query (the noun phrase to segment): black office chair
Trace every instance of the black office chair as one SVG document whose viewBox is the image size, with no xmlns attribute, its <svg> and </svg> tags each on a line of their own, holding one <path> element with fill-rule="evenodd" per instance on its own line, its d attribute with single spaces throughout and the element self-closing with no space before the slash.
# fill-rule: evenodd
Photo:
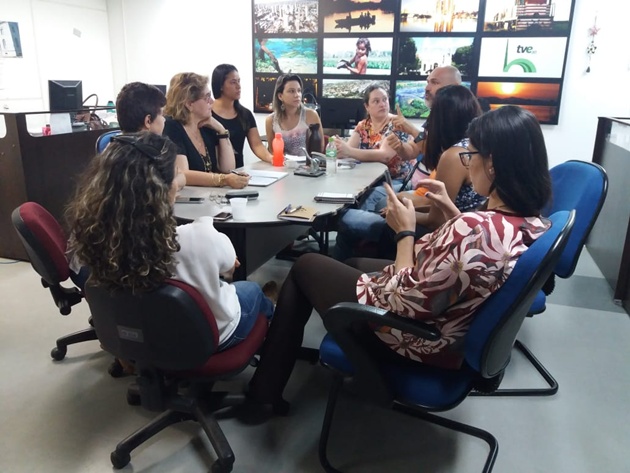
<svg viewBox="0 0 630 473">
<path fill-rule="evenodd" d="M 123 290 L 111 292 L 103 288 L 86 285 L 86 298 L 92 312 L 95 328 L 103 348 L 118 358 L 134 362 L 138 376 L 136 383 L 130 386 L 127 399 L 130 404 L 140 404 L 148 410 L 163 412 L 151 422 L 120 442 L 111 454 L 111 461 L 115 468 L 122 468 L 129 463 L 131 451 L 169 425 L 186 420 L 193 420 L 199 423 L 212 443 L 218 458 L 212 467 L 212 473 L 226 473 L 231 471 L 235 458 L 230 446 L 214 416 L 207 413 L 217 409 L 240 403 L 244 396 L 227 396 L 223 393 L 211 393 L 213 382 L 233 377 L 247 367 L 265 338 L 268 322 L 264 316 L 260 315 L 248 337 L 242 343 L 217 353 L 219 336 L 215 319 L 203 297 L 192 287 L 179 281 L 169 280 L 162 287 L 150 293 L 138 294 Z"/>
<path fill-rule="evenodd" d="M 72 307 L 83 300 L 82 283 L 79 276 L 70 269 L 66 256 L 67 239 L 62 228 L 52 215 L 40 205 L 34 202 L 26 202 L 14 210 L 12 214 L 12 222 L 29 257 L 32 266 L 41 278 L 42 285 L 49 290 L 57 307 L 62 315 L 69 315 Z M 59 361 L 66 357 L 68 345 L 91 340 L 96 340 L 96 334 L 93 328 L 88 328 L 59 338 L 56 342 L 56 347 L 52 349 L 51 355 L 54 360 Z M 65 283 L 70 279 L 75 283 L 70 287 L 64 287 L 61 283 Z"/>
<path fill-rule="evenodd" d="M 565 279 L 570 277 L 574 272 L 583 248 L 600 212 L 606 198 L 608 185 L 608 178 L 605 170 L 597 164 L 589 162 L 570 160 L 554 167 L 550 170 L 553 192 L 552 202 L 541 212 L 547 216 L 562 210 L 576 210 L 575 222 L 567 243 L 549 279 L 536 297 L 528 315 L 532 316 L 544 312 L 546 308 L 546 296 L 552 292 L 555 286 L 555 276 Z M 541 388 L 522 388 L 500 389 L 491 394 L 494 396 L 545 396 L 554 395 L 558 390 L 558 382 L 540 361 L 522 341 L 516 340 L 514 347 L 523 354 L 549 386 Z"/>
<path fill-rule="evenodd" d="M 460 404 L 474 388 L 488 393 L 498 388 L 509 360 L 515 338 L 536 294 L 550 275 L 567 243 L 574 221 L 574 212 L 563 211 L 552 215 L 552 227 L 534 242 L 519 258 L 512 272 L 504 284 L 478 308 L 465 339 L 463 366 L 458 370 L 443 369 L 421 363 L 398 363 L 381 360 L 357 336 L 357 326 L 387 326 L 430 340 L 437 340 L 441 336 L 435 327 L 372 307 L 354 303 L 338 303 L 323 315 L 324 324 L 329 333 L 320 346 L 321 363 L 332 370 L 334 376 L 321 433 L 319 451 L 321 464 L 328 473 L 339 472 L 330 463 L 327 456 L 328 443 L 336 402 L 345 378 L 350 378 L 355 392 L 369 402 L 414 416 L 444 427 L 482 439 L 491 447 L 482 471 L 491 472 L 498 452 L 498 442 L 490 432 L 430 413 L 449 410 Z"/>
</svg>

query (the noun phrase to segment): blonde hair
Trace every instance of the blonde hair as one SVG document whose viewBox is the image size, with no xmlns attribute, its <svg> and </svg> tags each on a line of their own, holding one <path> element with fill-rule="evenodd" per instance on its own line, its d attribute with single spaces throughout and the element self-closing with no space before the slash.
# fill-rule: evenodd
<svg viewBox="0 0 630 473">
<path fill-rule="evenodd" d="M 203 97 L 203 92 L 208 85 L 209 81 L 209 77 L 190 72 L 176 74 L 171 80 L 166 96 L 166 105 L 164 110 L 164 114 L 183 124 L 188 123 L 190 116 L 190 112 L 186 106 L 187 103 L 196 101 Z"/>
</svg>

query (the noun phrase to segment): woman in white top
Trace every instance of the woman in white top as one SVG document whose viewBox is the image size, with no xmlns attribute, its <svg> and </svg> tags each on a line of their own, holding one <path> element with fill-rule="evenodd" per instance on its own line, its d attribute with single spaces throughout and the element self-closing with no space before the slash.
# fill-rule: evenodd
<svg viewBox="0 0 630 473">
<path fill-rule="evenodd" d="M 214 228 L 211 219 L 177 227 L 172 213 L 177 189 L 175 178 L 177 147 L 170 139 L 148 132 L 115 136 L 102 155 L 90 162 L 77 189 L 76 198 L 71 200 L 68 214 L 73 237 L 69 243 L 69 250 L 81 265 L 89 267 L 90 275 L 86 284 L 104 287 L 111 290 L 130 289 L 137 293 L 148 292 L 162 285 L 167 278 L 174 278 L 190 285 L 200 292 L 215 316 L 219 332 L 219 351 L 234 345 L 245 339 L 260 312 L 271 318 L 273 311 L 273 302 L 265 296 L 257 283 L 242 281 L 229 284 L 221 276 L 231 276 L 239 262 L 229 238 Z"/>
<path fill-rule="evenodd" d="M 303 155 L 302 148 L 306 148 L 310 136 L 309 125 L 318 124 L 321 131 L 321 122 L 317 112 L 304 106 L 302 100 L 302 80 L 297 74 L 283 74 L 278 77 L 275 87 L 272 105 L 274 111 L 265 121 L 269 152 L 273 152 L 272 144 L 276 133 L 281 133 L 284 141 L 284 153 L 297 156 Z M 324 150 L 323 134 L 320 132 L 320 142 L 318 148 Z"/>
</svg>

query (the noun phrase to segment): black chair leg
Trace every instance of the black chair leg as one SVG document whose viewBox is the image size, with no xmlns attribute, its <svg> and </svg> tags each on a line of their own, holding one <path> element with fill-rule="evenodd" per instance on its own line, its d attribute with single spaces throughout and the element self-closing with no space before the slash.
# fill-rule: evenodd
<svg viewBox="0 0 630 473">
<path fill-rule="evenodd" d="M 529 349 L 525 344 L 516 339 L 514 347 L 521 352 L 547 383 L 549 387 L 545 388 L 530 388 L 498 389 L 490 393 L 471 392 L 470 396 L 550 396 L 556 394 L 558 390 L 558 383 L 551 374 Z"/>
<path fill-rule="evenodd" d="M 122 468 L 128 464 L 130 460 L 130 453 L 140 445 L 170 425 L 183 421 L 196 419 L 192 414 L 171 410 L 167 410 L 161 414 L 148 424 L 144 426 L 120 442 L 110 456 L 113 466 L 118 469 Z"/>
<path fill-rule="evenodd" d="M 342 473 L 333 467 L 330 463 L 327 456 L 327 446 L 335 408 L 336 404 L 343 382 L 343 377 L 339 376 L 333 376 L 332 384 L 330 388 L 327 405 L 320 436 L 319 447 L 319 456 L 320 464 L 327 473 Z"/>
<path fill-rule="evenodd" d="M 235 456 L 222 430 L 218 424 L 215 418 L 212 414 L 205 415 L 196 404 L 192 409 L 192 413 L 205 432 L 211 443 L 216 453 L 218 458 L 212 466 L 212 473 L 228 473 L 232 471 L 233 465 L 235 460 Z"/>
<path fill-rule="evenodd" d="M 428 412 L 418 409 L 414 407 L 396 403 L 393 407 L 394 410 L 399 411 L 437 425 L 484 440 L 489 445 L 490 450 L 484 465 L 483 473 L 490 473 L 496 460 L 498 453 L 498 442 L 492 434 L 484 430 L 465 424 L 449 419 L 444 418 Z"/>
<path fill-rule="evenodd" d="M 52 349 L 51 356 L 54 360 L 59 361 L 65 358 L 68 345 L 74 344 L 86 341 L 94 340 L 98 339 L 96 333 L 93 327 L 88 328 L 59 338 L 56 342 L 56 347 Z"/>
</svg>

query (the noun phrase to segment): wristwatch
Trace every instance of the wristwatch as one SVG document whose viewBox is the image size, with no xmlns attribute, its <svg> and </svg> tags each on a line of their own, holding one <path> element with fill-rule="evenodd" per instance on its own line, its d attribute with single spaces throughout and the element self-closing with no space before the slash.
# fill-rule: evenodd
<svg viewBox="0 0 630 473">
<path fill-rule="evenodd" d="M 226 129 L 224 133 L 217 133 L 218 140 L 219 139 L 228 138 L 230 137 L 230 133 L 229 130 Z"/>
<path fill-rule="evenodd" d="M 426 133 L 423 129 L 417 136 L 414 140 L 414 143 L 418 143 L 426 138 Z"/>
</svg>

